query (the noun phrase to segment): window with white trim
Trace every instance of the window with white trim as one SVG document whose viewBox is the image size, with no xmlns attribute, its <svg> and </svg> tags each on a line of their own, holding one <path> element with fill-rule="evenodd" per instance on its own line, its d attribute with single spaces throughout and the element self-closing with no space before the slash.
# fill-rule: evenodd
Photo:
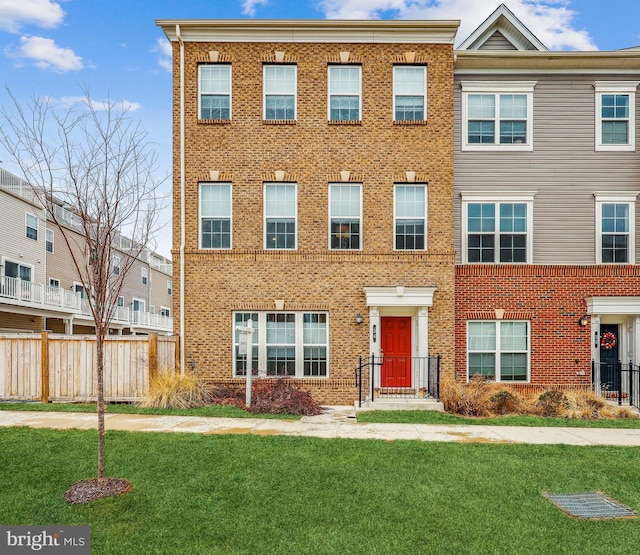
<svg viewBox="0 0 640 555">
<path fill-rule="evenodd" d="M 161 306 L 160 309 L 160 315 L 164 317 L 170 317 L 170 308 L 163 306 Z"/>
<path fill-rule="evenodd" d="M 149 272 L 148 268 L 141 268 L 141 284 L 144 285 L 148 285 L 149 279 Z"/>
<path fill-rule="evenodd" d="M 112 271 L 114 275 L 119 275 L 121 270 L 121 258 L 118 256 L 113 255 L 113 262 Z"/>
<path fill-rule="evenodd" d="M 200 249 L 230 249 L 232 242 L 232 192 L 230 183 L 200 183 Z"/>
<path fill-rule="evenodd" d="M 467 375 L 469 380 L 477 376 L 488 379 L 503 382 L 529 382 L 530 350 L 530 334 L 528 321 L 467 321 Z"/>
<path fill-rule="evenodd" d="M 483 82 L 462 82 L 462 150 L 533 150 L 533 92 L 536 82 L 487 83 Z"/>
<path fill-rule="evenodd" d="M 329 241 L 331 250 L 361 250 L 361 223 L 362 219 L 361 184 L 330 184 L 329 189 Z"/>
<path fill-rule="evenodd" d="M 117 306 L 120 307 L 124 307 L 124 296 L 118 296 L 117 299 Z"/>
<path fill-rule="evenodd" d="M 53 254 L 54 252 L 54 231 L 50 229 L 45 229 L 45 244 L 46 252 L 49 253 Z"/>
<path fill-rule="evenodd" d="M 426 219 L 427 209 L 426 186 L 422 185 L 395 185 L 394 190 L 394 250 L 426 250 L 426 230 L 427 224 Z"/>
<path fill-rule="evenodd" d="M 427 109 L 426 82 L 426 66 L 403 66 L 394 66 L 393 71 L 393 119 L 396 121 L 422 121 L 426 120 Z"/>
<path fill-rule="evenodd" d="M 295 250 L 297 246 L 296 234 L 297 220 L 297 185 L 293 183 L 265 183 L 264 188 L 265 237 L 265 249 L 288 249 Z"/>
<path fill-rule="evenodd" d="M 49 278 L 48 284 L 49 282 L 49 287 L 54 288 L 60 288 L 60 280 L 58 279 L 53 278 Z"/>
<path fill-rule="evenodd" d="M 246 376 L 247 356 L 240 340 L 240 332 L 236 330 L 236 326 L 246 326 L 250 318 L 253 326 L 252 367 L 254 373 L 263 373 L 268 376 L 317 377 L 328 377 L 328 314 L 324 312 L 236 312 L 233 317 L 234 335 L 234 376 Z"/>
<path fill-rule="evenodd" d="M 201 64 L 198 66 L 199 82 L 199 119 L 214 120 L 231 120 L 231 64 Z"/>
<path fill-rule="evenodd" d="M 618 150 L 635 150 L 635 92 L 639 82 L 595 82 L 595 151 Z"/>
<path fill-rule="evenodd" d="M 532 213 L 534 193 L 528 193 L 503 195 L 489 192 L 490 193 L 462 193 L 462 230 L 463 262 L 492 264 L 503 263 L 532 263 Z"/>
<path fill-rule="evenodd" d="M 279 64 L 275 65 L 263 65 L 263 116 L 264 120 L 277 120 L 292 121 L 296 119 L 297 65 L 288 65 Z"/>
<path fill-rule="evenodd" d="M 38 218 L 34 215 L 26 212 L 25 217 L 25 236 L 30 239 L 38 241 Z"/>
<path fill-rule="evenodd" d="M 149 313 L 151 314 L 155 314 L 155 305 L 150 305 L 149 309 Z"/>
<path fill-rule="evenodd" d="M 361 66 L 349 65 L 336 65 L 328 67 L 328 88 L 329 92 L 328 111 L 328 119 L 331 121 L 357 121 L 361 120 L 361 104 L 362 100 L 361 96 Z"/>
<path fill-rule="evenodd" d="M 167 280 L 167 295 L 172 295 L 172 282 L 171 280 Z"/>
<path fill-rule="evenodd" d="M 635 264 L 635 205 L 638 192 L 625 193 L 605 192 L 595 193 L 596 205 L 596 229 L 597 233 L 596 256 L 596 264 Z"/>
</svg>

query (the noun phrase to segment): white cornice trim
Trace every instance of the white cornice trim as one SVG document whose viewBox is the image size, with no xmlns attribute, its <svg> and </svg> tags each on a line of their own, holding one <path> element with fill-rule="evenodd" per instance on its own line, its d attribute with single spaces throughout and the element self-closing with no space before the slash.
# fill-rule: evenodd
<svg viewBox="0 0 640 555">
<path fill-rule="evenodd" d="M 460 24 L 460 20 L 263 20 L 249 19 L 245 20 L 156 20 L 156 24 L 163 30 L 170 41 L 177 41 L 176 25 L 180 25 L 181 39 L 186 42 L 227 42 L 324 43 L 400 43 L 427 44 L 438 43 L 453 44 L 457 30 Z"/>
<path fill-rule="evenodd" d="M 396 286 L 370 287 L 364 287 L 366 298 L 366 306 L 383 307 L 419 307 L 423 306 L 428 307 L 433 305 L 433 297 L 436 287 L 407 287 L 398 285 Z"/>
<path fill-rule="evenodd" d="M 587 310 L 587 314 L 591 315 L 600 314 L 640 314 L 640 297 L 632 296 L 610 296 L 608 297 L 590 297 L 586 298 Z"/>
</svg>

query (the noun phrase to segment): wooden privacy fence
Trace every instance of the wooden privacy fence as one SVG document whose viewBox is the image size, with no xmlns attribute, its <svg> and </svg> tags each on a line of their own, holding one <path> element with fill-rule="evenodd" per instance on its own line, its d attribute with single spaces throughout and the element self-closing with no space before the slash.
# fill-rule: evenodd
<svg viewBox="0 0 640 555">
<path fill-rule="evenodd" d="M 0 335 L 0 400 L 40 400 L 44 403 L 52 401 L 79 402 L 94 402 L 97 398 L 96 361 L 96 336 L 52 334 L 44 331 L 41 335 L 7 334 Z M 150 377 L 162 371 L 176 371 L 177 337 L 160 336 L 151 333 L 149 336 L 107 336 L 104 346 L 104 392 L 106 401 L 139 401 L 147 391 Z"/>
</svg>

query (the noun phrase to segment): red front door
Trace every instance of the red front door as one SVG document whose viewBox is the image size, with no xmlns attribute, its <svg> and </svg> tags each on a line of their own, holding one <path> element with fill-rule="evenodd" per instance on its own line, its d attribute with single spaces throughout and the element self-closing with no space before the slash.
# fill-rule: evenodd
<svg viewBox="0 0 640 555">
<path fill-rule="evenodd" d="M 411 387 L 411 317 L 381 317 L 381 348 L 383 356 L 383 363 L 381 375 L 381 387 Z"/>
</svg>

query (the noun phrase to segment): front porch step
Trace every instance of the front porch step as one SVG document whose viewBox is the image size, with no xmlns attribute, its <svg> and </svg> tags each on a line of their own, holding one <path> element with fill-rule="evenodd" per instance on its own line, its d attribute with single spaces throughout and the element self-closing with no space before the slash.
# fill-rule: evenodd
<svg viewBox="0 0 640 555">
<path fill-rule="evenodd" d="M 444 406 L 442 402 L 435 399 L 428 398 L 424 399 L 417 399 L 413 398 L 403 399 L 399 398 L 381 399 L 379 397 L 372 401 L 366 401 L 362 403 L 362 409 L 386 411 L 395 410 L 393 411 L 402 410 L 411 411 L 424 410 L 432 410 L 444 412 Z"/>
</svg>

